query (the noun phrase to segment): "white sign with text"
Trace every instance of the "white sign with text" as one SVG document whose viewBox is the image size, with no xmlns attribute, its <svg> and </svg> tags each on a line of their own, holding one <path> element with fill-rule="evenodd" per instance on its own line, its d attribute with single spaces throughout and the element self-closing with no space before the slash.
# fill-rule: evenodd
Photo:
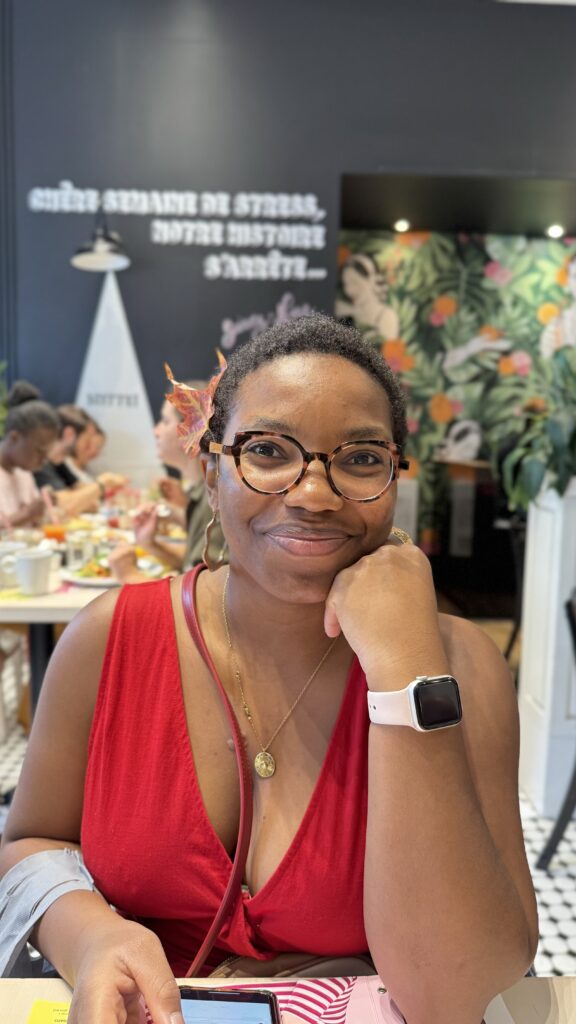
<svg viewBox="0 0 576 1024">
<path fill-rule="evenodd" d="M 124 188 L 99 190 L 74 185 L 71 180 L 63 180 L 55 187 L 33 187 L 27 195 L 28 207 L 32 213 L 62 214 L 94 213 L 100 208 L 108 215 L 150 217 L 149 240 L 153 245 L 199 247 L 205 251 L 202 266 L 203 277 L 209 281 L 225 280 L 244 281 L 317 281 L 326 279 L 328 272 L 325 266 L 311 264 L 310 255 L 325 252 L 327 244 L 325 221 L 326 213 L 315 193 L 302 193 L 242 191 L 236 192 Z"/>
</svg>

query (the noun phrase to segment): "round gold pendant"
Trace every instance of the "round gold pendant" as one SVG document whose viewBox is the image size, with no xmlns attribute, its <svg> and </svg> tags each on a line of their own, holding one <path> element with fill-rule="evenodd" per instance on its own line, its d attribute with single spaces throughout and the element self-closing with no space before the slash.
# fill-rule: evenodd
<svg viewBox="0 0 576 1024">
<path fill-rule="evenodd" d="M 257 773 L 261 778 L 269 778 L 275 773 L 276 767 L 275 761 L 272 755 L 267 751 L 260 751 L 256 756 L 254 762 L 254 766 Z"/>
</svg>

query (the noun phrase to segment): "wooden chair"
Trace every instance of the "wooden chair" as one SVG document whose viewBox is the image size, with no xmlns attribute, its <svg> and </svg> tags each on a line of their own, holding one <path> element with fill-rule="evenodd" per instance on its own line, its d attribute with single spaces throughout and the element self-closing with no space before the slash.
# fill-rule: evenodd
<svg viewBox="0 0 576 1024">
<path fill-rule="evenodd" d="M 576 807 L 576 763 L 575 763 L 571 779 L 561 808 L 549 838 L 536 863 L 536 868 L 546 870 L 569 823 Z M 572 642 L 574 656 L 576 664 L 576 587 L 565 605 Z"/>
</svg>

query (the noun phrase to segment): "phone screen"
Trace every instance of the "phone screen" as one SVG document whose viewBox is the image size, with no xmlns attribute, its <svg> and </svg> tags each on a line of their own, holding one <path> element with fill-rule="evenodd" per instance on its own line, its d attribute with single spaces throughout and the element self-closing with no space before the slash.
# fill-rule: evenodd
<svg viewBox="0 0 576 1024">
<path fill-rule="evenodd" d="M 280 1024 L 280 1016 L 276 999 L 272 993 L 263 991 L 228 991 L 203 989 L 181 988 L 182 1010 L 185 1024 Z"/>
</svg>

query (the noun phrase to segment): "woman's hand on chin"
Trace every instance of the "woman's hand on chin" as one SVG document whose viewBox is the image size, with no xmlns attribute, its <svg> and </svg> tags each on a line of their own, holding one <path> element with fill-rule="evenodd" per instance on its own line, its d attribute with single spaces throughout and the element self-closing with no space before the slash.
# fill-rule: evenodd
<svg viewBox="0 0 576 1024">
<path fill-rule="evenodd" d="M 442 674 L 448 670 L 440 633 L 435 593 L 430 564 L 423 552 L 417 546 L 385 544 L 337 574 L 327 598 L 324 623 L 327 636 L 336 636 L 342 631 L 359 659 L 371 689 L 399 689 L 406 685 L 417 675 Z"/>
</svg>

